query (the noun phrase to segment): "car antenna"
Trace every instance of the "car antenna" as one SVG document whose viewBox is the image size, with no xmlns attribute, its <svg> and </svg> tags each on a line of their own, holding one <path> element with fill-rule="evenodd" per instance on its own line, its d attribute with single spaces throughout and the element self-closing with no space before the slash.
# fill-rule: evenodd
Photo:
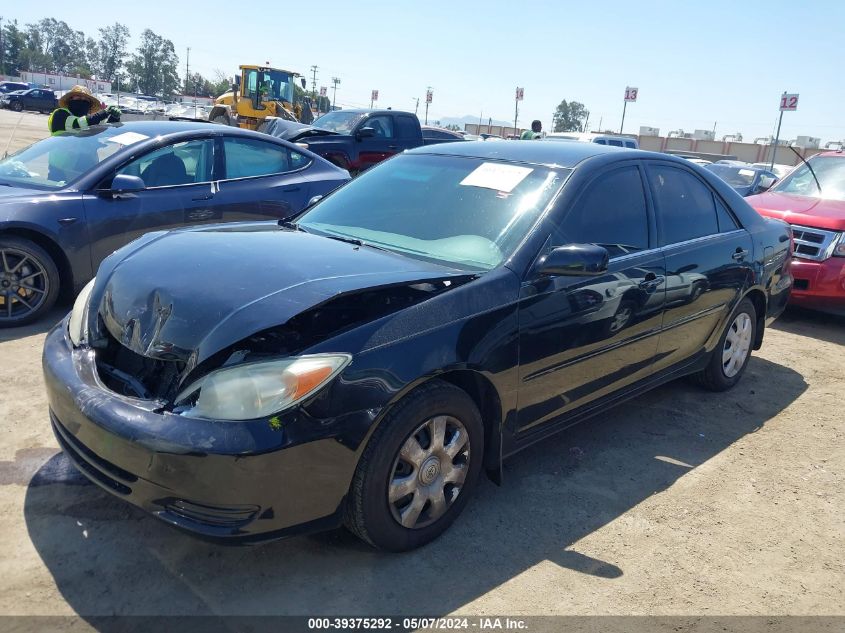
<svg viewBox="0 0 845 633">
<path fill-rule="evenodd" d="M 791 145 L 788 145 L 789 149 L 793 151 L 798 157 L 809 169 L 814 178 L 818 188 L 820 195 L 822 192 L 822 188 L 818 179 L 812 167 L 806 159 Z"/>
</svg>

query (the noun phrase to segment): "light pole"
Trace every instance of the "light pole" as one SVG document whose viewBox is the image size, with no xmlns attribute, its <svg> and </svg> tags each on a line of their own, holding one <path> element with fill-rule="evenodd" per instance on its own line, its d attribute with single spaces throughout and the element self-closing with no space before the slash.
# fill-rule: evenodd
<svg viewBox="0 0 845 633">
<path fill-rule="evenodd" d="M 427 86 L 426 99 L 425 122 L 426 126 L 428 123 L 428 116 L 429 106 L 432 101 L 433 95 L 431 86 Z"/>
<path fill-rule="evenodd" d="M 333 93 L 332 110 L 334 111 L 336 108 L 336 93 L 337 87 L 341 82 L 340 78 L 334 77 L 332 79 L 333 89 Z"/>
</svg>

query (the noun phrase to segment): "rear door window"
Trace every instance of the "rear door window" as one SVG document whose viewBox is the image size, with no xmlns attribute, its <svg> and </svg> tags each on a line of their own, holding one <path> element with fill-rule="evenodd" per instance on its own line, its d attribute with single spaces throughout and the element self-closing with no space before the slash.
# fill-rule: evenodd
<svg viewBox="0 0 845 633">
<path fill-rule="evenodd" d="M 223 141 L 225 156 L 225 179 L 234 179 L 264 176 L 289 172 L 302 166 L 301 161 L 302 155 L 298 155 L 295 161 L 297 166 L 293 168 L 290 150 L 283 146 L 254 139 L 226 137 Z"/>
<path fill-rule="evenodd" d="M 650 164 L 648 168 L 648 178 L 657 210 L 658 232 L 661 246 L 677 243 L 719 233 L 719 226 L 713 192 L 695 176 L 683 169 L 666 165 Z"/>
</svg>

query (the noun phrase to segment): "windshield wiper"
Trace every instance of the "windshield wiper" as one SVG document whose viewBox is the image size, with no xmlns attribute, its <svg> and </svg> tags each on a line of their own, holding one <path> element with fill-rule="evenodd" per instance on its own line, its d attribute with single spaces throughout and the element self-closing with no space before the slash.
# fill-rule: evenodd
<svg viewBox="0 0 845 633">
<path fill-rule="evenodd" d="M 372 244 L 364 241 L 360 239 L 349 236 L 329 233 L 328 232 L 320 234 L 325 237 L 354 245 L 360 247 L 364 246 L 375 249 L 389 252 L 393 252 L 390 249 Z"/>
<path fill-rule="evenodd" d="M 305 229 L 295 222 L 290 220 L 284 219 L 280 219 L 277 224 L 281 227 L 286 229 L 299 231 L 304 232 L 309 232 L 305 230 Z"/>
</svg>

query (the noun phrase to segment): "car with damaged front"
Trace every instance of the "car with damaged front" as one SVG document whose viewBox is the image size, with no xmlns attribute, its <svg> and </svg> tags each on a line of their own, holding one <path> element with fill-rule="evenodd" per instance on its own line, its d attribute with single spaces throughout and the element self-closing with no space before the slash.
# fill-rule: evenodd
<svg viewBox="0 0 845 633">
<path fill-rule="evenodd" d="M 48 313 L 62 293 L 70 299 L 93 277 L 98 265 L 109 254 L 147 232 L 183 226 L 236 221 L 281 219 L 299 213 L 313 197 L 325 195 L 350 179 L 348 173 L 307 150 L 256 132 L 198 122 L 143 121 L 97 125 L 84 130 L 65 132 L 43 139 L 0 161 L 0 327 L 19 326 L 36 320 Z"/>
<path fill-rule="evenodd" d="M 665 381 L 691 374 L 712 391 L 728 389 L 739 381 L 768 324 L 782 312 L 791 288 L 788 225 L 759 216 L 725 182 L 688 162 L 665 155 L 584 143 L 502 143 L 466 142 L 415 149 L 376 166 L 290 221 L 201 227 L 148 234 L 107 258 L 66 319 L 47 335 L 43 357 L 51 424 L 67 457 L 95 483 L 163 520 L 196 535 L 227 541 L 258 541 L 343 525 L 378 548 L 396 551 L 422 546 L 442 533 L 464 508 L 481 472 L 501 482 L 503 458 Z"/>
</svg>

